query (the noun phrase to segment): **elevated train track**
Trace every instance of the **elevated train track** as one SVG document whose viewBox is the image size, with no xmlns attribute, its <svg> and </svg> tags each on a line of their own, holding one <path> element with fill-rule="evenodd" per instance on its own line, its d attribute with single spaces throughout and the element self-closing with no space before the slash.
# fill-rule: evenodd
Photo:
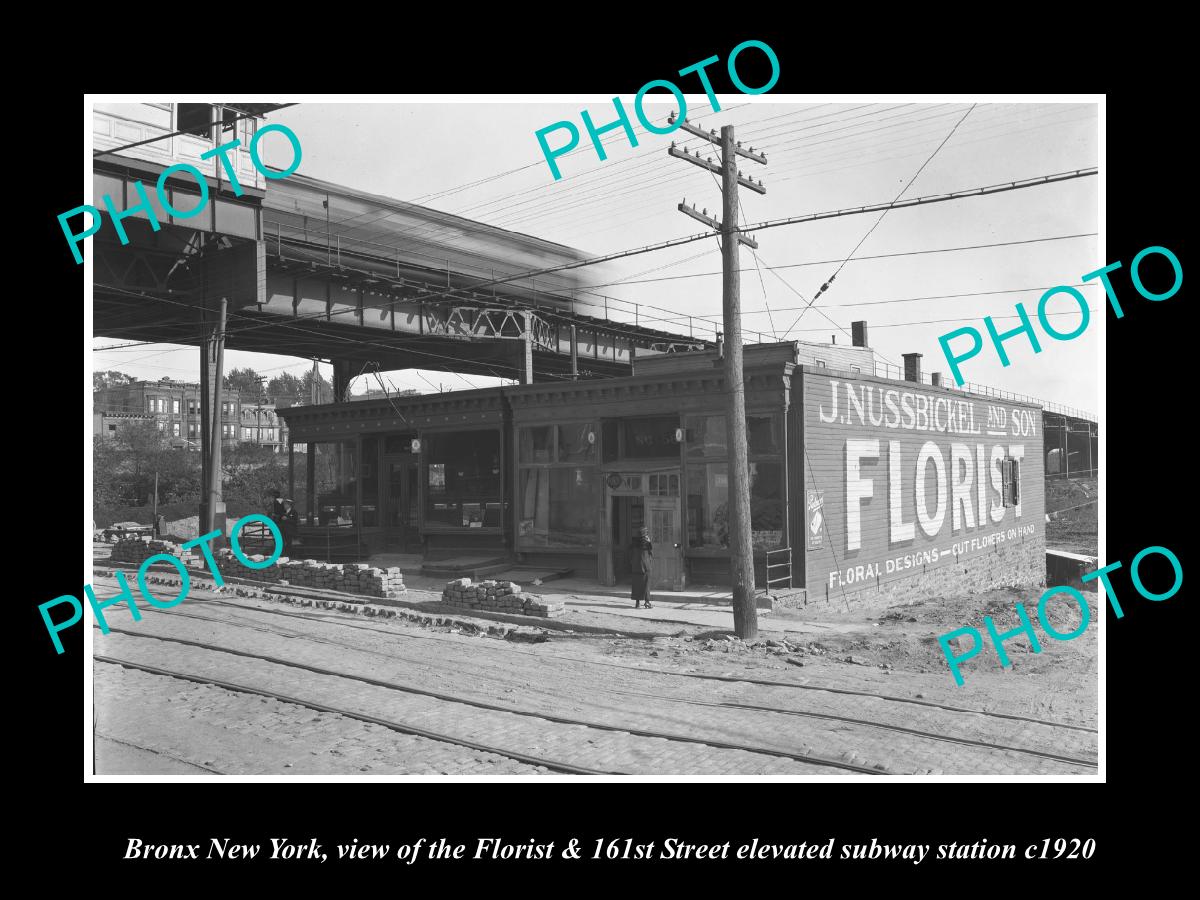
<svg viewBox="0 0 1200 900">
<path fill-rule="evenodd" d="M 98 235 L 95 246 L 95 334 L 114 338 L 201 345 L 220 296 L 228 298 L 227 348 L 332 360 L 342 382 L 367 369 L 421 368 L 519 379 L 626 375 L 633 356 L 706 348 L 713 342 L 612 319 L 604 297 L 586 292 L 574 275 L 513 276 L 585 258 L 572 248 L 410 204 L 295 175 L 269 185 L 259 207 L 228 206 L 239 211 L 254 208 L 256 239 L 220 231 L 223 206 L 205 231 L 162 213 L 162 229 L 153 232 L 144 217 L 125 220 L 132 243 L 121 246 L 111 232 Z M 126 209 L 136 201 L 128 185 L 145 175 L 144 165 L 109 156 L 96 160 L 107 190 L 123 193 Z"/>
</svg>

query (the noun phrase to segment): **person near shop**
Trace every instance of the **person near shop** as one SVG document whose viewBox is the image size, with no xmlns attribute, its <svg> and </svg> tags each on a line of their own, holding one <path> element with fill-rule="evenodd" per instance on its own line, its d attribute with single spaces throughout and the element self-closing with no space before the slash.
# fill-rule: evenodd
<svg viewBox="0 0 1200 900">
<path fill-rule="evenodd" d="M 652 563 L 652 546 L 649 536 L 649 529 L 643 526 L 632 542 L 632 576 L 633 580 L 632 597 L 635 602 L 635 608 L 640 608 L 643 603 L 646 609 L 653 608 L 650 599 L 650 591 L 649 587 Z"/>
</svg>

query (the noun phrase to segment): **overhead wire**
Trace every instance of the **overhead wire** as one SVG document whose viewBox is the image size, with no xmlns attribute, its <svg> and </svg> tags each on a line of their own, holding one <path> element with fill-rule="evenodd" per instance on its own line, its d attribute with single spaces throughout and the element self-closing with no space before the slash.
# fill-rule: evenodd
<svg viewBox="0 0 1200 900">
<path fill-rule="evenodd" d="M 853 157 L 837 147 L 821 157 L 809 157 L 797 164 L 779 166 L 778 157 L 772 156 L 772 184 L 777 185 L 790 181 L 880 164 L 917 155 L 927 150 L 928 140 L 922 139 L 916 144 L 907 144 L 921 148 L 910 154 L 882 157 L 875 156 L 883 145 L 873 143 L 862 150 L 870 156 L 864 162 L 820 168 L 818 164 L 825 158 L 839 161 Z M 594 222 L 608 221 L 608 214 L 598 214 L 602 206 L 596 206 L 588 216 L 578 217 L 578 208 L 573 207 L 553 212 L 541 218 L 540 224 L 546 225 L 561 216 L 570 215 L 570 221 L 564 226 L 571 230 L 571 241 L 577 242 L 588 236 L 604 232 L 619 225 L 613 224 L 591 229 L 584 227 Z M 632 204 L 622 201 L 619 197 L 601 198 L 595 202 L 602 204 L 605 200 L 620 204 L 623 214 L 660 204 L 673 190 L 678 191 L 679 176 L 658 179 L 649 187 L 637 187 L 640 201 Z M 1001 131 L 1005 136 L 1065 124 L 1061 121 L 1054 121 L 1026 129 Z M 972 141 L 958 140 L 952 150 L 983 140 L 994 140 L 990 137 Z M 633 219 L 623 215 L 620 225 L 635 221 L 643 221 L 650 216 L 644 216 Z M 1008 128 L 1006 124 L 993 127 Z"/>
<path fill-rule="evenodd" d="M 940 202 L 983 196 L 1057 183 L 1098 174 L 1093 168 L 1050 174 L 992 185 L 903 200 L 894 200 L 889 203 L 866 205 L 854 208 L 798 215 L 739 227 L 738 231 L 754 231 L 848 215 L 862 214 L 904 207 L 922 206 Z M 712 237 L 712 231 L 660 242 L 640 247 L 586 259 L 478 282 L 455 290 L 471 290 L 587 266 L 616 259 L 652 252 Z M 447 295 L 444 291 L 422 297 L 424 303 Z M 384 304 L 384 308 L 404 301 L 403 297 Z M 327 318 L 329 314 L 324 312 L 312 316 L 316 318 Z M 266 327 L 261 323 L 256 323 L 255 327 Z M 308 317 L 294 317 L 295 320 Z"/>
<path fill-rule="evenodd" d="M 890 207 L 883 210 L 880 215 L 834 272 L 823 284 L 808 303 L 810 307 L 817 302 L 822 293 L 826 291 L 854 254 L 865 242 L 883 220 L 889 211 Z M 896 196 L 894 202 L 898 201 L 945 145 L 951 139 L 958 128 L 975 108 L 977 104 L 972 104 L 929 157 L 921 165 Z M 784 333 L 784 338 L 803 317 L 806 312 L 802 310 L 799 314 L 791 327 Z"/>
</svg>

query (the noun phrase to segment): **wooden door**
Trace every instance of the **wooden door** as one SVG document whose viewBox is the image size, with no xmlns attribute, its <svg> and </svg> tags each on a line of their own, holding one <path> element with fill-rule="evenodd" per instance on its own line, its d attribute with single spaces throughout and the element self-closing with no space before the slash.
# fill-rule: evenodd
<svg viewBox="0 0 1200 900">
<path fill-rule="evenodd" d="M 385 525 L 387 529 L 387 547 L 394 552 L 413 552 L 419 545 L 417 497 L 418 484 L 416 462 L 410 458 L 385 459 L 386 499 Z"/>
<path fill-rule="evenodd" d="M 662 590 L 682 590 L 684 586 L 680 505 L 679 496 L 649 496 L 646 500 L 646 515 L 653 551 L 651 588 Z"/>
</svg>

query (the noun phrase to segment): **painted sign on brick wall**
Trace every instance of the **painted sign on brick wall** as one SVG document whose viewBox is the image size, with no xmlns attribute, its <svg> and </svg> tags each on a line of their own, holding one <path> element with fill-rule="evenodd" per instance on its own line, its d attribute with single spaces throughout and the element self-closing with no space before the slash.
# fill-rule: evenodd
<svg viewBox="0 0 1200 900">
<path fill-rule="evenodd" d="M 998 554 L 1005 545 L 1037 544 L 1029 552 L 1044 553 L 1044 508 L 1041 410 L 1036 407 L 969 395 L 962 392 L 833 371 L 804 371 L 804 472 L 806 492 L 822 492 L 824 540 L 817 546 L 807 545 L 806 582 L 813 596 L 872 587 L 983 554 Z"/>
</svg>

